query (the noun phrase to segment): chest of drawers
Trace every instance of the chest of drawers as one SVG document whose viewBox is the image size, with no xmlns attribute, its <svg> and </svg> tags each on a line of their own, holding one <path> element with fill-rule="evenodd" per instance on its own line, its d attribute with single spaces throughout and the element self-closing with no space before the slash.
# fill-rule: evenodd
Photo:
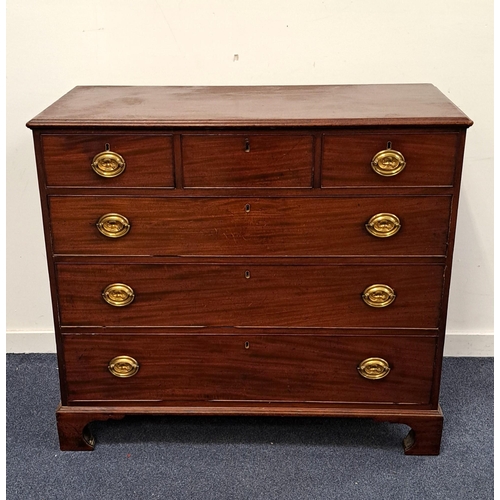
<svg viewBox="0 0 500 500">
<path fill-rule="evenodd" d="M 57 342 L 61 395 L 57 416 L 61 450 L 92 450 L 95 444 L 88 423 L 133 414 L 190 414 L 361 417 L 406 424 L 412 428 L 403 445 L 407 454 L 439 454 L 443 419 L 438 400 L 454 237 L 466 129 L 473 123 L 432 85 L 367 85 L 359 86 L 257 87 L 77 87 L 28 123 L 34 135 Z"/>
</svg>

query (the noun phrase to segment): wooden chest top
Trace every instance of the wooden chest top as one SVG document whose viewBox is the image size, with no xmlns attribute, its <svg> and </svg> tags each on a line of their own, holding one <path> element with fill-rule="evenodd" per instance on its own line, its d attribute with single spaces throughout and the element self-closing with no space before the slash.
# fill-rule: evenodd
<svg viewBox="0 0 500 500">
<path fill-rule="evenodd" d="M 29 128 L 50 127 L 92 126 L 101 127 L 113 126 L 156 127 L 195 126 L 203 127 L 218 126 L 243 126 L 247 127 L 264 126 L 318 126 L 451 125 L 470 126 L 473 122 L 432 84 L 389 84 L 383 85 L 284 86 L 183 87 L 125 86 L 80 86 L 76 87 L 28 123 Z"/>
</svg>

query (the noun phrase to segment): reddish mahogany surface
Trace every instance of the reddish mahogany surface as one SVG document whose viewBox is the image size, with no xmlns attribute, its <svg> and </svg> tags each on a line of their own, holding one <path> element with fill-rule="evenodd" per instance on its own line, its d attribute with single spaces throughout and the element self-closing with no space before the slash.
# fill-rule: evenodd
<svg viewBox="0 0 500 500">
<path fill-rule="evenodd" d="M 313 137 L 300 135 L 265 135 L 249 133 L 240 135 L 181 135 L 184 187 L 213 187 L 312 187 L 313 157 Z"/>
<path fill-rule="evenodd" d="M 386 131 L 381 133 L 353 134 L 346 133 L 326 134 L 324 140 L 322 166 L 322 187 L 357 186 L 387 187 L 410 186 L 449 186 L 453 184 L 456 156 L 458 133 L 400 133 L 393 131 Z M 379 175 L 371 168 L 371 160 L 379 152 L 387 149 L 389 141 L 392 149 L 402 153 L 406 161 L 406 168 L 396 175 L 388 177 Z"/>
<path fill-rule="evenodd" d="M 93 135 L 83 133 L 67 135 L 42 135 L 42 139 L 45 169 L 48 186 L 78 186 L 108 188 L 145 186 L 173 187 L 173 156 L 172 135 L 145 135 L 108 133 Z M 92 170 L 91 164 L 94 157 L 105 150 L 108 143 L 110 150 L 121 155 L 127 164 L 123 174 L 113 178 L 103 178 Z"/>
<path fill-rule="evenodd" d="M 160 87 L 80 86 L 75 88 L 28 123 L 31 128 L 59 126 L 73 127 L 90 126 L 127 127 L 164 127 L 187 126 L 199 127 L 230 126 L 320 126 L 455 125 L 469 127 L 473 122 L 434 86 L 429 84 L 383 85 L 286 86 L 196 87 Z"/>
<path fill-rule="evenodd" d="M 305 256 L 364 255 L 381 256 L 444 256 L 446 252 L 451 197 L 447 196 L 399 197 L 273 198 L 204 198 L 128 197 L 50 196 L 50 204 L 54 250 L 55 254 L 190 256 Z M 367 232 L 365 225 L 372 216 L 382 212 L 396 214 L 402 223 L 398 234 L 388 238 L 378 238 Z M 115 239 L 102 235 L 95 225 L 99 218 L 106 213 L 119 213 L 129 220 L 132 229 L 123 237 Z"/>
<path fill-rule="evenodd" d="M 164 401 L 276 401 L 287 402 L 308 401 L 425 404 L 429 402 L 436 343 L 436 338 L 360 337 L 275 336 L 241 335 L 220 337 L 216 335 L 196 336 L 178 336 L 65 336 L 64 343 L 69 400 L 73 403 L 108 400 L 116 404 L 125 401 L 135 401 L 143 405 Z M 392 371 L 382 380 L 367 380 L 358 373 L 357 367 L 362 360 L 373 356 L 381 357 L 389 363 Z M 133 357 L 140 365 L 138 373 L 130 378 L 119 378 L 111 374 L 106 368 L 110 360 L 119 354 Z"/>
<path fill-rule="evenodd" d="M 57 268 L 60 302 L 61 324 L 67 326 L 223 326 L 296 327 L 373 327 L 438 328 L 443 281 L 443 265 L 346 265 L 342 266 L 288 265 L 197 265 L 193 264 L 165 265 L 115 265 L 59 264 Z M 397 297 L 392 304 L 384 308 L 373 308 L 362 302 L 361 295 L 367 286 L 380 283 L 387 284 L 395 290 Z M 135 300 L 127 307 L 115 307 L 108 304 L 101 297 L 103 290 L 112 283 L 125 283 L 135 291 Z M 248 270 L 250 278 L 244 276 Z"/>
<path fill-rule="evenodd" d="M 77 87 L 28 123 L 34 134 L 58 352 L 62 404 L 57 412 L 61 450 L 91 450 L 94 445 L 86 424 L 92 421 L 138 414 L 297 415 L 364 417 L 410 425 L 412 429 L 404 444 L 406 454 L 439 454 L 443 417 L 438 403 L 441 367 L 465 134 L 472 121 L 431 84 L 275 87 Z M 93 172 L 89 163 L 107 145 L 126 159 L 126 171 L 118 177 L 106 180 Z M 374 154 L 390 146 L 404 155 L 408 166 L 395 177 L 381 177 L 369 166 Z M 403 226 L 397 235 L 385 240 L 368 235 L 363 224 L 380 211 L 398 215 Z M 116 211 L 129 218 L 132 228 L 124 238 L 112 240 L 100 234 L 94 226 L 99 216 Z M 397 300 L 387 308 L 373 309 L 360 299 L 365 287 L 381 282 L 395 289 Z M 135 302 L 121 309 L 107 305 L 100 295 L 106 286 L 118 281 L 131 285 L 135 292 Z M 391 366 L 391 374 L 381 381 L 365 381 L 355 369 L 366 357 L 384 357 Z M 137 376 L 121 380 L 108 373 L 108 361 L 119 354 L 137 357 L 141 367 Z"/>
</svg>

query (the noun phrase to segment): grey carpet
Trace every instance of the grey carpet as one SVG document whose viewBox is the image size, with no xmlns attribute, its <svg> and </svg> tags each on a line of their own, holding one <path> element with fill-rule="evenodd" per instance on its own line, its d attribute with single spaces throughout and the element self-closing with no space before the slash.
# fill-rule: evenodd
<svg viewBox="0 0 500 500">
<path fill-rule="evenodd" d="M 60 452 L 58 445 L 54 411 L 59 401 L 56 361 L 55 355 L 45 354 L 7 355 L 7 499 L 100 499 L 218 499 L 284 499 L 418 499 L 488 500 L 493 498 L 493 358 L 444 358 L 441 403 L 445 417 L 441 455 L 437 457 L 412 457 L 403 455 L 401 441 L 408 431 L 407 426 L 353 419 L 218 417 L 128 417 L 121 421 L 97 422 L 91 425 L 98 444 L 94 452 Z"/>
</svg>

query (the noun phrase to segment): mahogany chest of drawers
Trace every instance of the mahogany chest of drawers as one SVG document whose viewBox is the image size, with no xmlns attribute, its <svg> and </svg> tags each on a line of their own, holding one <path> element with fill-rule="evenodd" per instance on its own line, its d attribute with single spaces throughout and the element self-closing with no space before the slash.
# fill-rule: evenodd
<svg viewBox="0 0 500 500">
<path fill-rule="evenodd" d="M 407 454 L 439 454 L 443 418 L 438 402 L 455 226 L 466 129 L 473 123 L 432 85 L 364 85 L 358 86 L 254 87 L 77 87 L 28 123 L 34 135 L 57 343 L 62 402 L 57 413 L 61 450 L 92 450 L 95 442 L 88 429 L 89 422 L 135 414 L 191 414 L 361 417 L 406 424 L 412 428 L 403 445 Z"/>
</svg>

